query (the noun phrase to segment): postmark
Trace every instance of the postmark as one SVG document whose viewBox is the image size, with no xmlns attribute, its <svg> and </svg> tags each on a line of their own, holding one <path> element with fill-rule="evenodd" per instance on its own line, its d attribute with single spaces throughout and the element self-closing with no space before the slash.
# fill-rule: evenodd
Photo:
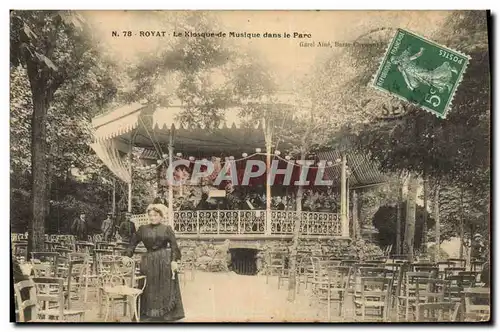
<svg viewBox="0 0 500 332">
<path fill-rule="evenodd" d="M 402 29 L 397 29 L 396 34 L 389 45 L 377 72 L 372 82 L 373 87 L 403 100 L 417 105 L 440 118 L 444 119 L 451 108 L 454 96 L 469 63 L 470 57 L 457 51 L 435 43 L 423 37 Z"/>
</svg>

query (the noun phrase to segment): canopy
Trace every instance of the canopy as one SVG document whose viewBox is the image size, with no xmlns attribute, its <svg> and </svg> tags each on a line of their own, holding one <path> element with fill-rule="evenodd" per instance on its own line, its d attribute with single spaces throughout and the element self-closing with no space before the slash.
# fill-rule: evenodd
<svg viewBox="0 0 500 332">
<path fill-rule="evenodd" d="M 240 109 L 235 107 L 220 113 L 218 119 L 213 120 L 211 126 L 200 125 L 192 126 L 186 125 L 182 118 L 184 109 L 181 103 L 177 102 L 168 107 L 158 108 L 148 104 L 136 103 L 126 105 L 96 117 L 92 121 L 94 132 L 95 141 L 91 146 L 98 156 L 117 177 L 127 183 L 131 183 L 131 176 L 127 164 L 123 159 L 124 153 L 128 153 L 132 147 L 143 148 L 141 158 L 150 159 L 154 162 L 166 153 L 171 133 L 174 137 L 174 150 L 182 152 L 184 156 L 192 155 L 208 157 L 212 156 L 229 155 L 239 156 L 242 152 L 253 153 L 257 147 L 264 151 L 265 143 L 263 125 L 260 121 L 253 121 L 240 115 Z M 349 177 L 350 187 L 386 182 L 387 178 L 366 156 L 350 151 L 347 157 L 347 164 L 351 172 Z M 324 180 L 334 180 L 334 185 L 338 185 L 340 178 L 340 165 L 326 168 Z M 341 151 L 325 151 L 317 153 L 315 159 L 334 161 L 341 158 Z M 283 100 L 283 104 L 292 102 L 288 100 Z M 261 180 L 265 179 L 264 175 Z"/>
</svg>

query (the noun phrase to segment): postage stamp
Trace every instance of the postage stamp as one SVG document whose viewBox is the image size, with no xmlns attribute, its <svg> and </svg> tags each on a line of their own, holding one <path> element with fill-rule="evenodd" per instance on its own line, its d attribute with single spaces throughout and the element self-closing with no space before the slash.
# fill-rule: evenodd
<svg viewBox="0 0 500 332">
<path fill-rule="evenodd" d="M 435 43 L 413 33 L 402 29 L 398 29 L 387 50 L 372 83 L 373 87 L 403 100 L 417 105 L 440 118 L 445 118 L 451 107 L 454 96 L 470 60 L 469 56 Z"/>
</svg>

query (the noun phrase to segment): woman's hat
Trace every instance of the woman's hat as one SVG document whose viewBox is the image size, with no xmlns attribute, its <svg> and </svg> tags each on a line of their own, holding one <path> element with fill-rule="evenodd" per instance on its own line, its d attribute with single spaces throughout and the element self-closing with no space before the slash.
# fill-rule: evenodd
<svg viewBox="0 0 500 332">
<path fill-rule="evenodd" d="M 477 232 L 474 236 L 474 239 L 478 238 L 482 238 L 482 235 L 478 233 Z"/>
</svg>

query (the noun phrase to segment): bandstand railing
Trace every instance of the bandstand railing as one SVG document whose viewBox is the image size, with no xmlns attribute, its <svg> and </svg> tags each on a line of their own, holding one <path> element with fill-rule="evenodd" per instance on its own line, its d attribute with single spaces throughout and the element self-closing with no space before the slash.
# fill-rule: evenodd
<svg viewBox="0 0 500 332">
<path fill-rule="evenodd" d="M 265 210 L 200 210 L 196 211 L 186 210 L 186 211 L 174 211 L 174 223 L 173 227 L 175 232 L 181 234 L 248 234 L 289 235 L 293 234 L 295 219 L 300 218 L 300 233 L 304 235 L 325 236 L 340 236 L 342 232 L 340 219 L 340 215 L 335 213 L 321 212 L 272 211 L 270 213 L 271 222 L 268 224 Z M 133 220 L 137 227 L 148 222 L 147 214 L 141 215 L 134 215 Z"/>
</svg>

